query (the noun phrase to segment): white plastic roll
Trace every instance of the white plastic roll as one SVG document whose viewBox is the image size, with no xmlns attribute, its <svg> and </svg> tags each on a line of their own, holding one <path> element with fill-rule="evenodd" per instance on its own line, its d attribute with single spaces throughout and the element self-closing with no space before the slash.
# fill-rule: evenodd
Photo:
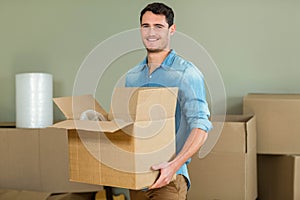
<svg viewBox="0 0 300 200">
<path fill-rule="evenodd" d="M 53 124 L 53 106 L 52 99 L 53 95 L 52 76 L 51 74 L 41 73 L 24 73 L 16 75 L 16 127 L 21 128 L 44 128 L 49 126 Z"/>
</svg>

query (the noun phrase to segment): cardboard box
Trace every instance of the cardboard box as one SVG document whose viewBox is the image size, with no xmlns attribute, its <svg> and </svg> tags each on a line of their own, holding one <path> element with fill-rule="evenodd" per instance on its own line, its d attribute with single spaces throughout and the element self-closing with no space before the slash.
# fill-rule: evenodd
<svg viewBox="0 0 300 200">
<path fill-rule="evenodd" d="M 257 179 L 256 156 L 256 130 L 255 117 L 252 116 L 236 115 L 226 116 L 222 132 L 215 146 L 207 156 L 201 159 L 196 155 L 194 155 L 192 161 L 188 166 L 191 179 L 191 187 L 188 196 L 190 200 L 207 199 L 236 200 L 254 200 L 257 196 Z M 212 119 L 213 126 L 221 126 L 221 122 L 216 121 Z M 208 135 L 217 134 L 215 128 Z"/>
<path fill-rule="evenodd" d="M 62 130 L 52 128 L 38 129 L 0 128 L 0 156 L 1 160 L 0 165 L 0 188 L 19 190 L 27 190 L 54 193 L 75 192 L 81 192 L 98 191 L 102 189 L 102 186 L 71 182 L 69 181 L 68 148 L 67 134 Z"/>
<path fill-rule="evenodd" d="M 300 156 L 286 155 L 258 155 L 258 172 L 259 200 L 281 200 L 285 199 L 292 200 L 300 200 Z"/>
<path fill-rule="evenodd" d="M 40 192 L 31 191 L 21 190 L 6 190 L 0 189 L 0 199 L 5 200 L 41 200 L 47 200 L 50 195 L 51 195 L 50 193 Z"/>
<path fill-rule="evenodd" d="M 261 154 L 300 154 L 300 147 L 299 143 L 300 139 L 300 95 L 292 94 L 288 95 L 280 94 L 250 94 L 244 97 L 244 103 L 243 110 L 244 114 L 251 113 L 256 115 L 257 121 L 257 152 Z"/>
<path fill-rule="evenodd" d="M 117 88 L 112 97 L 110 113 L 106 113 L 102 107 L 96 101 L 92 96 L 83 96 L 56 98 L 55 102 L 67 118 L 65 121 L 58 123 L 52 126 L 68 133 L 70 166 L 70 180 L 79 182 L 120 187 L 122 188 L 139 189 L 152 185 L 158 176 L 158 171 L 151 171 L 151 165 L 171 160 L 175 153 L 175 113 L 177 98 L 177 88 Z M 108 117 L 108 121 L 98 121 L 78 120 L 81 113 L 88 109 L 92 109 Z"/>
<path fill-rule="evenodd" d="M 0 199 L 5 200 L 71 200 L 92 200 L 95 195 L 95 194 L 91 192 L 87 193 L 70 193 L 54 194 L 43 192 L 30 191 L 22 190 L 6 190 L 0 189 Z"/>
</svg>

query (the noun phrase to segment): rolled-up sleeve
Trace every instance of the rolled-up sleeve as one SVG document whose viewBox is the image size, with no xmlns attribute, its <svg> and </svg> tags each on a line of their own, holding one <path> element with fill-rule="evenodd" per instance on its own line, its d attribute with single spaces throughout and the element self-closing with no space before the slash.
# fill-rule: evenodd
<svg viewBox="0 0 300 200">
<path fill-rule="evenodd" d="M 182 113 L 186 118 L 190 130 L 195 128 L 199 128 L 207 132 L 208 132 L 212 129 L 212 125 L 209 119 L 210 113 L 206 99 L 206 94 L 205 85 L 202 73 L 194 66 L 192 65 L 188 67 L 184 71 L 180 85 L 179 95 L 179 99 Z"/>
</svg>

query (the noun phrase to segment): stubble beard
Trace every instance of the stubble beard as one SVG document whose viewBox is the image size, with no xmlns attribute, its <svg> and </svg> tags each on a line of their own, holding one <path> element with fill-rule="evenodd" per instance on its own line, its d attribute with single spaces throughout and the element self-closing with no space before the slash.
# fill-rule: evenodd
<svg viewBox="0 0 300 200">
<path fill-rule="evenodd" d="M 150 53 L 160 53 L 161 52 L 165 50 L 163 49 L 152 49 L 146 48 L 147 52 Z"/>
<path fill-rule="evenodd" d="M 167 44 L 159 45 L 153 48 L 146 47 L 148 46 L 144 43 L 144 45 L 147 51 L 147 53 L 160 53 L 166 51 L 170 50 L 169 49 L 169 46 Z"/>
</svg>

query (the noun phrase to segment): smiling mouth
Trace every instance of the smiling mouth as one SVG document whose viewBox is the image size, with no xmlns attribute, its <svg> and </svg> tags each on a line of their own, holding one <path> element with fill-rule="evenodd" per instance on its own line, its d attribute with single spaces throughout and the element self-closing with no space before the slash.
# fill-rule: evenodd
<svg viewBox="0 0 300 200">
<path fill-rule="evenodd" d="M 156 38 L 147 38 L 147 41 L 152 42 L 158 41 L 158 39 Z"/>
</svg>

